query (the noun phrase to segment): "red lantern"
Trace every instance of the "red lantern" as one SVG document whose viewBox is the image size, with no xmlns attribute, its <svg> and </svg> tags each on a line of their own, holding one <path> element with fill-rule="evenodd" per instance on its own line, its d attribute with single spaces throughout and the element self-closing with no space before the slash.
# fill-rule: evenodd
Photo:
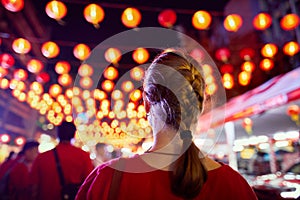
<svg viewBox="0 0 300 200">
<path fill-rule="evenodd" d="M 0 57 L 1 66 L 5 68 L 9 68 L 13 66 L 15 62 L 14 58 L 10 54 L 4 53 L 5 54 L 1 54 Z"/>
<path fill-rule="evenodd" d="M 29 72 L 34 73 L 39 73 L 44 67 L 43 63 L 40 61 L 36 59 L 31 59 L 27 64 L 27 68 Z"/>
<path fill-rule="evenodd" d="M 250 73 L 254 71 L 255 67 L 255 64 L 254 63 L 250 61 L 247 61 L 243 63 L 241 67 L 242 70 Z"/>
<path fill-rule="evenodd" d="M 283 48 L 283 51 L 286 55 L 293 56 L 299 52 L 300 48 L 298 43 L 293 41 L 286 43 Z"/>
<path fill-rule="evenodd" d="M 278 51 L 278 49 L 276 45 L 271 43 L 267 43 L 269 44 L 265 44 L 261 50 L 261 54 L 265 57 L 270 58 L 274 57 Z"/>
<path fill-rule="evenodd" d="M 96 4 L 89 4 L 89 5 L 85 7 L 84 12 L 84 16 L 87 21 L 92 24 L 97 28 L 99 28 L 99 23 L 103 21 L 105 14 L 103 8 Z"/>
<path fill-rule="evenodd" d="M 147 50 L 143 48 L 137 48 L 133 53 L 133 55 L 132 55 L 135 62 L 139 63 L 137 64 L 142 64 L 146 62 L 149 58 L 149 54 Z"/>
<path fill-rule="evenodd" d="M 141 14 L 138 9 L 130 7 L 126 9 L 125 9 L 122 14 L 121 18 L 122 22 L 126 27 L 130 28 L 134 28 L 138 26 L 140 24 L 141 20 Z"/>
<path fill-rule="evenodd" d="M 292 121 L 293 121 L 298 125 L 300 125 L 299 117 L 300 111 L 300 107 L 298 105 L 294 104 L 292 105 L 290 105 L 287 110 L 287 115 L 289 115 L 290 116 Z"/>
<path fill-rule="evenodd" d="M 272 23 L 272 19 L 270 15 L 266 13 L 260 13 L 254 17 L 253 22 L 253 26 L 258 30 L 264 30 L 268 28 L 269 28 Z"/>
<path fill-rule="evenodd" d="M 200 30 L 204 30 L 208 28 L 210 25 L 212 20 L 211 16 L 208 12 L 200 10 L 195 13 L 194 14 L 192 18 L 192 23 L 195 28 Z"/>
<path fill-rule="evenodd" d="M 58 83 L 63 86 L 67 86 L 71 84 L 72 82 L 72 77 L 68 74 L 61 74 L 58 78 Z"/>
<path fill-rule="evenodd" d="M 54 0 L 47 3 L 45 10 L 46 8 L 46 12 L 49 17 L 57 20 L 61 20 L 67 13 L 67 8 L 63 2 Z"/>
<path fill-rule="evenodd" d="M 62 90 L 61 86 L 57 84 L 52 84 L 54 85 L 51 85 L 49 89 L 49 94 L 53 97 L 57 97 L 60 93 L 61 95 Z"/>
<path fill-rule="evenodd" d="M 267 58 L 263 59 L 260 63 L 260 68 L 265 71 L 271 71 L 269 70 L 273 69 L 274 65 L 274 61 L 270 59 Z"/>
<path fill-rule="evenodd" d="M 233 66 L 230 64 L 226 64 L 222 65 L 220 70 L 222 74 L 229 73 L 233 73 Z"/>
<path fill-rule="evenodd" d="M 243 72 L 240 72 L 238 76 L 238 80 L 240 85 L 245 86 L 249 84 L 250 82 L 251 77 L 251 73 L 250 73 L 246 71 L 241 71 Z"/>
<path fill-rule="evenodd" d="M 75 46 L 73 50 L 73 53 L 75 57 L 82 61 L 88 58 L 90 54 L 90 49 L 87 45 L 83 44 L 79 44 Z"/>
<path fill-rule="evenodd" d="M 228 58 L 229 60 L 230 55 L 230 51 L 229 49 L 224 47 L 225 48 L 221 48 L 216 51 L 215 55 L 216 59 L 218 59 L 220 61 L 227 62 Z"/>
<path fill-rule="evenodd" d="M 287 30 L 292 30 L 296 28 L 299 24 L 300 23 L 300 19 L 299 19 L 298 15 L 294 14 L 289 14 L 285 15 L 282 19 L 281 18 L 280 25 L 282 28 L 283 29 L 289 31 Z"/>
<path fill-rule="evenodd" d="M 49 74 L 45 72 L 44 72 L 40 73 L 40 74 L 36 76 L 36 80 L 40 83 L 44 83 L 49 82 L 50 78 Z"/>
<path fill-rule="evenodd" d="M 103 90 L 108 91 L 106 92 L 111 92 L 113 90 L 114 86 L 114 82 L 113 82 L 109 80 L 106 80 L 102 82 L 102 86 Z"/>
<path fill-rule="evenodd" d="M 168 28 L 172 27 L 175 23 L 177 19 L 177 16 L 175 11 L 171 9 L 166 9 L 161 12 L 160 13 L 158 17 L 158 21 L 161 26 Z"/>
<path fill-rule="evenodd" d="M 28 75 L 28 73 L 23 69 L 16 69 L 14 72 L 14 79 L 23 81 L 27 79 Z"/>
<path fill-rule="evenodd" d="M 253 58 L 255 54 L 255 53 L 254 49 L 250 48 L 243 48 L 240 52 L 240 57 L 245 60 L 248 61 L 252 59 L 253 59 Z"/>
<path fill-rule="evenodd" d="M 31 45 L 29 41 L 25 39 L 21 38 L 17 38 L 19 39 L 15 39 L 13 42 L 12 47 L 15 52 L 20 54 L 24 54 L 28 53 L 31 49 Z"/>
<path fill-rule="evenodd" d="M 24 5 L 24 0 L 3 0 L 1 1 L 3 6 L 8 10 L 12 12 L 17 12 L 23 9 Z"/>
<path fill-rule="evenodd" d="M 60 51 L 59 46 L 55 43 L 51 41 L 44 43 L 42 46 L 41 50 L 43 55 L 48 58 L 54 58 L 58 55 Z"/>
<path fill-rule="evenodd" d="M 242 25 L 243 21 L 240 15 L 236 14 L 231 14 L 227 16 L 224 21 L 224 28 L 228 31 L 232 32 L 236 32 Z"/>
</svg>

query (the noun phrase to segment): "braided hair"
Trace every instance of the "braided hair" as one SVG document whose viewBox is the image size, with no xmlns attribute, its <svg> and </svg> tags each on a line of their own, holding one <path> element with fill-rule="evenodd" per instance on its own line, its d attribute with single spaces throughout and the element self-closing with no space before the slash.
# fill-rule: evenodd
<svg viewBox="0 0 300 200">
<path fill-rule="evenodd" d="M 161 108 L 164 113 L 166 125 L 180 132 L 180 136 L 183 141 L 183 146 L 182 148 L 183 154 L 176 160 L 171 178 L 171 188 L 173 193 L 178 196 L 186 199 L 190 199 L 197 196 L 206 180 L 207 176 L 207 172 L 199 156 L 201 152 L 200 151 L 193 142 L 190 131 L 192 126 L 196 124 L 198 116 L 202 111 L 203 109 L 205 85 L 202 74 L 196 69 L 197 62 L 190 57 L 178 51 L 168 51 L 160 54 L 152 63 L 146 73 L 145 80 L 145 94 L 150 104 L 160 103 Z"/>
</svg>

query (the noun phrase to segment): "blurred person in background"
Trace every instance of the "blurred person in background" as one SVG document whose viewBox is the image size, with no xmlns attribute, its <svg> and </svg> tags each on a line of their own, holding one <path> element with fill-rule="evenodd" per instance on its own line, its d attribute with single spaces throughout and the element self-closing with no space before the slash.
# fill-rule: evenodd
<svg viewBox="0 0 300 200">
<path fill-rule="evenodd" d="M 109 153 L 106 148 L 108 146 L 104 143 L 97 143 L 95 146 L 95 152 L 96 156 L 94 160 L 93 158 L 93 163 L 95 167 L 96 167 L 111 159 L 111 157 Z"/>
<path fill-rule="evenodd" d="M 31 195 L 30 194 L 30 172 L 32 165 L 34 161 L 38 155 L 38 149 L 39 143 L 36 141 L 27 141 L 24 145 L 21 151 L 20 151 L 15 159 L 8 160 L 6 167 L 1 169 L 1 180 L 2 184 L 0 193 L 1 199 L 24 200 L 30 199 Z"/>
<path fill-rule="evenodd" d="M 197 124 L 198 118 L 203 109 L 205 98 L 205 84 L 203 75 L 197 70 L 201 68 L 196 61 L 181 52 L 173 50 L 164 52 L 155 59 L 150 66 L 145 74 L 143 97 L 148 120 L 152 127 L 153 135 L 153 146 L 143 154 L 134 156 L 129 158 L 122 158 L 113 160 L 100 166 L 89 175 L 80 189 L 77 195 L 77 200 L 96 199 L 117 199 L 121 200 L 126 199 L 135 200 L 172 199 L 235 200 L 255 200 L 257 199 L 253 191 L 244 178 L 236 171 L 229 166 L 225 164 L 217 162 L 204 155 L 193 142 L 192 132 Z"/>
<path fill-rule="evenodd" d="M 81 184 L 87 176 L 94 168 L 91 160 L 88 153 L 79 148 L 72 145 L 70 140 L 75 137 L 76 127 L 73 123 L 64 121 L 61 125 L 57 127 L 57 133 L 59 140 L 59 144 L 55 148 L 57 153 L 65 184 Z M 54 200 L 58 200 L 62 198 L 62 187 L 55 157 L 54 151 L 53 149 L 40 154 L 35 161 L 33 165 L 31 176 L 32 196 L 33 199 Z"/>
</svg>

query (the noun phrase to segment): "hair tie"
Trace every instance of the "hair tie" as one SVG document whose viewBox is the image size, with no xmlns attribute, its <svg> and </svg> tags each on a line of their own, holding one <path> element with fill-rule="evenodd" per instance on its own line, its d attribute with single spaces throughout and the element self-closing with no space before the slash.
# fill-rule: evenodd
<svg viewBox="0 0 300 200">
<path fill-rule="evenodd" d="M 184 131 L 180 131 L 180 137 L 182 140 L 187 139 L 192 139 L 192 132 L 189 130 L 182 130 Z"/>
</svg>

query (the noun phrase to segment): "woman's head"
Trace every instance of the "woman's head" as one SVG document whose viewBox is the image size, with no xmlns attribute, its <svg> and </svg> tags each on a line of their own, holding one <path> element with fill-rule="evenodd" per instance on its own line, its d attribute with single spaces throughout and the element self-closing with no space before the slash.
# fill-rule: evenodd
<svg viewBox="0 0 300 200">
<path fill-rule="evenodd" d="M 176 130 L 186 130 L 191 129 L 191 126 L 196 123 L 197 117 L 202 111 L 203 107 L 205 86 L 203 76 L 199 71 L 200 67 L 196 64 L 198 63 L 190 57 L 178 51 L 166 51 L 159 55 L 152 63 L 146 73 L 144 84 L 144 88 L 146 99 L 149 103 L 151 105 L 159 104 L 160 109 L 162 113 L 159 114 L 166 124 Z"/>
</svg>

